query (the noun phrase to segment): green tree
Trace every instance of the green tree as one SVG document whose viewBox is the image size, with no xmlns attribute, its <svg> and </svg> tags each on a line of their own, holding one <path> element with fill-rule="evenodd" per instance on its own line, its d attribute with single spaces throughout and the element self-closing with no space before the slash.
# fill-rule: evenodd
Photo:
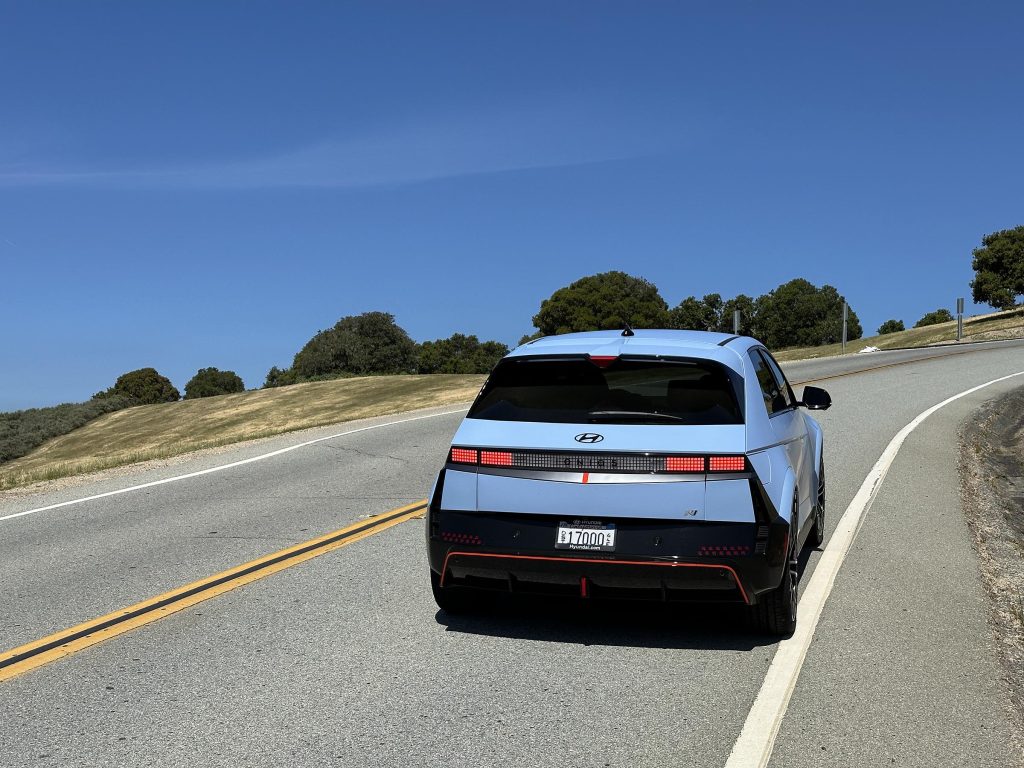
<svg viewBox="0 0 1024 768">
<path fill-rule="evenodd" d="M 634 328 L 663 328 L 669 326 L 669 314 L 667 305 L 655 286 L 645 279 L 632 276 L 620 271 L 611 271 L 582 278 L 565 287 L 558 289 L 547 299 L 542 302 L 539 312 L 533 317 L 534 326 L 545 336 L 579 331 L 621 329 L 628 325 Z"/>
<path fill-rule="evenodd" d="M 263 388 L 271 388 L 290 385 L 298 382 L 298 377 L 293 368 L 282 369 L 274 366 L 268 371 Z"/>
<path fill-rule="evenodd" d="M 712 329 L 725 333 L 733 333 L 733 313 L 738 309 L 741 315 L 739 333 L 746 336 L 756 336 L 757 322 L 756 314 L 757 310 L 756 300 L 744 294 L 740 294 L 725 302 L 722 308 L 720 321 L 717 327 Z"/>
<path fill-rule="evenodd" d="M 343 317 L 332 328 L 318 332 L 295 356 L 292 367 L 299 380 L 338 374 L 364 375 L 369 374 L 398 374 L 415 372 L 417 364 L 417 346 L 403 329 L 395 323 L 393 315 L 382 312 L 368 312 L 360 315 Z"/>
<path fill-rule="evenodd" d="M 180 399 L 180 393 L 167 378 L 158 373 L 155 369 L 150 367 L 134 370 L 121 375 L 110 389 L 96 394 L 93 398 L 100 399 L 113 396 L 119 396 L 129 399 L 134 404 L 149 404 L 165 402 L 173 402 Z"/>
<path fill-rule="evenodd" d="M 508 351 L 508 346 L 496 341 L 480 342 L 476 336 L 457 333 L 446 339 L 427 341 L 420 345 L 418 372 L 422 374 L 444 373 L 456 374 L 488 373 L 494 366 Z"/>
<path fill-rule="evenodd" d="M 890 319 L 880 325 L 877 331 L 877 335 L 885 335 L 906 330 L 902 320 Z"/>
<path fill-rule="evenodd" d="M 974 250 L 972 264 L 976 274 L 975 278 L 971 283 L 973 301 L 980 303 L 986 303 L 995 308 L 1003 310 L 1010 309 L 1015 305 L 1017 296 L 1024 295 L 1024 226 L 1019 226 L 1013 229 L 999 231 L 982 237 L 983 247 Z"/>
<path fill-rule="evenodd" d="M 233 371 L 221 371 L 215 367 L 201 368 L 185 386 L 185 399 L 192 399 L 239 392 L 244 391 L 244 384 L 241 378 Z"/>
<path fill-rule="evenodd" d="M 758 338 L 769 347 L 775 349 L 794 346 L 813 346 L 841 342 L 843 319 L 842 314 L 843 298 L 834 287 L 826 284 L 818 288 L 805 279 L 797 278 L 781 285 L 769 293 L 758 298 L 755 307 L 756 330 Z M 850 307 L 848 317 L 848 340 L 861 338 L 862 329 L 856 314 Z"/>
<path fill-rule="evenodd" d="M 954 319 L 953 314 L 947 309 L 941 308 L 926 314 L 913 326 L 917 328 L 950 321 Z"/>
<path fill-rule="evenodd" d="M 669 327 L 684 330 L 715 331 L 720 327 L 722 320 L 723 302 L 719 293 L 706 294 L 700 301 L 694 296 L 687 297 L 669 312 Z"/>
</svg>

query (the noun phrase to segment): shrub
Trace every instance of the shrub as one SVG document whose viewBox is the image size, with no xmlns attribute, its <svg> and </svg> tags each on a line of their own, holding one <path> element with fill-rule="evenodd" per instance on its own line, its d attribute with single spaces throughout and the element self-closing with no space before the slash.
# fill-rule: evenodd
<svg viewBox="0 0 1024 768">
<path fill-rule="evenodd" d="M 582 278 L 565 287 L 558 289 L 547 299 L 542 302 L 539 312 L 533 317 L 533 325 L 545 336 L 579 331 L 594 330 L 623 329 L 627 324 L 635 328 L 664 328 L 669 326 L 670 319 L 667 305 L 654 285 L 645 279 L 632 276 L 620 271 L 612 271 Z"/>
<path fill-rule="evenodd" d="M 496 341 L 489 341 L 481 343 L 475 335 L 468 336 L 456 333 L 449 338 L 427 341 L 420 345 L 418 372 L 422 374 L 444 373 L 451 374 L 465 374 L 488 373 L 503 356 L 508 353 L 508 346 Z"/>
<path fill-rule="evenodd" d="M 835 343 L 842 340 L 842 307 L 844 299 L 834 287 L 826 284 L 819 288 L 804 279 L 798 278 L 781 285 L 769 293 L 758 298 L 755 306 L 756 329 L 759 339 L 770 348 L 776 349 L 795 346 L 811 346 Z M 847 340 L 854 340 L 862 337 L 862 329 L 856 314 L 850 306 L 848 310 Z"/>
<path fill-rule="evenodd" d="M 110 395 L 83 403 L 68 403 L 50 407 L 30 409 L 0 414 L 0 463 L 23 456 L 48 440 L 66 434 L 103 414 L 119 410 L 134 404 L 132 400 L 118 395 Z"/>
<path fill-rule="evenodd" d="M 167 378 L 161 375 L 153 368 L 142 368 L 122 374 L 116 381 L 113 387 L 103 392 L 97 393 L 94 398 L 104 398 L 112 396 L 120 396 L 130 399 L 133 404 L 150 404 L 166 402 L 174 402 L 180 399 L 180 393 Z"/>
<path fill-rule="evenodd" d="M 694 296 L 687 297 L 668 313 L 670 318 L 669 324 L 671 328 L 684 330 L 717 331 L 722 321 L 723 302 L 720 294 L 715 293 L 705 295 L 700 301 Z"/>
<path fill-rule="evenodd" d="M 281 369 L 274 365 L 268 372 L 264 383 L 263 388 L 271 388 L 290 385 L 298 382 L 298 378 L 293 368 Z"/>
<path fill-rule="evenodd" d="M 417 346 L 403 329 L 395 323 L 393 315 L 382 312 L 368 312 L 361 315 L 344 317 L 332 328 L 318 332 L 295 356 L 292 367 L 297 380 L 306 380 L 319 376 L 338 374 L 362 375 L 371 374 L 399 374 L 416 372 L 418 353 Z"/>
<path fill-rule="evenodd" d="M 941 308 L 926 314 L 913 326 L 917 328 L 950 321 L 954 319 L 952 314 L 948 309 Z"/>
<path fill-rule="evenodd" d="M 719 324 L 715 330 L 727 333 L 733 333 L 733 319 L 734 311 L 739 310 L 741 315 L 739 333 L 746 336 L 757 336 L 757 303 L 755 299 L 744 294 L 740 294 L 724 303 Z"/>
<path fill-rule="evenodd" d="M 199 369 L 198 373 L 185 385 L 185 399 L 192 399 L 240 392 L 244 391 L 244 384 L 241 378 L 233 371 L 221 371 L 214 367 Z"/>
<path fill-rule="evenodd" d="M 905 326 L 902 320 L 891 319 L 882 323 L 877 330 L 877 335 L 884 335 L 905 330 Z"/>
</svg>

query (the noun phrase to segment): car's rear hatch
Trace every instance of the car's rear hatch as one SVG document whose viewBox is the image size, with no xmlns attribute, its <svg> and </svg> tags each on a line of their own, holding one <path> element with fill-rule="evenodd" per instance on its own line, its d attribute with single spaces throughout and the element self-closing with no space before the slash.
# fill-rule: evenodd
<svg viewBox="0 0 1024 768">
<path fill-rule="evenodd" d="M 746 467 L 742 380 L 738 373 L 719 361 L 703 358 L 673 358 L 641 356 L 578 356 L 506 358 L 493 372 L 454 438 L 442 503 L 445 508 L 487 512 L 631 518 L 721 519 L 719 498 L 728 488 L 709 479 L 733 477 Z M 744 518 L 749 516 L 750 496 L 747 490 Z M 733 490 L 747 487 L 744 481 L 735 481 Z"/>
<path fill-rule="evenodd" d="M 734 457 L 744 452 L 744 429 L 742 425 L 701 426 L 557 424 L 503 422 L 498 434 L 491 423 L 467 418 L 455 437 L 454 445 L 479 449 L 484 462 L 498 458 L 499 466 L 482 464 L 466 469 L 466 478 L 449 478 L 445 484 L 452 489 L 443 505 L 455 502 L 464 509 L 469 501 L 477 511 L 583 516 L 704 520 L 706 516 L 708 478 L 727 479 L 729 472 L 708 472 L 709 457 Z M 475 493 L 467 493 L 466 483 L 475 486 Z M 450 470 L 462 474 L 456 464 Z"/>
</svg>

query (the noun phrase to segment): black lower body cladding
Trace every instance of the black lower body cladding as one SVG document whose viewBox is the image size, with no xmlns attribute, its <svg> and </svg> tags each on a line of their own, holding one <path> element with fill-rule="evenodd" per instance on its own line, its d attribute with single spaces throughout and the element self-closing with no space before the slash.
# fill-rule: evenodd
<svg viewBox="0 0 1024 768">
<path fill-rule="evenodd" d="M 615 552 L 555 548 L 558 524 L 576 517 L 528 514 L 450 511 L 433 504 L 427 514 L 428 562 L 441 588 L 457 587 L 509 592 L 575 595 L 586 598 L 611 598 L 756 603 L 758 595 L 778 587 L 783 577 L 790 533 L 789 523 L 772 510 L 756 480 L 751 482 L 752 493 L 762 496 L 755 505 L 758 519 L 754 524 L 655 519 L 602 518 L 603 523 L 615 525 Z"/>
</svg>

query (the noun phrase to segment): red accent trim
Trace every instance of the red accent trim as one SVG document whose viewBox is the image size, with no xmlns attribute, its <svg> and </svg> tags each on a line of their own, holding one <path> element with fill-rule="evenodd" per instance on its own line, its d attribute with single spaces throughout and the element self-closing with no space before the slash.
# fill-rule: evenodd
<svg viewBox="0 0 1024 768">
<path fill-rule="evenodd" d="M 581 597 L 586 598 L 588 597 L 588 585 L 586 577 L 581 577 L 580 582 L 581 593 Z"/>
<path fill-rule="evenodd" d="M 458 447 L 451 447 L 450 460 L 455 463 L 477 464 L 479 455 L 477 450 Z"/>
<path fill-rule="evenodd" d="M 665 458 L 665 469 L 669 472 L 695 472 L 702 473 L 706 471 L 706 459 L 702 456 L 698 457 L 688 456 L 669 456 Z"/>
<path fill-rule="evenodd" d="M 599 559 L 595 558 L 518 555 L 491 553 L 449 551 L 446 555 L 441 575 L 440 586 L 444 587 L 444 581 L 447 574 L 449 559 L 453 556 L 541 561 L 583 563 L 595 563 L 611 565 L 627 565 L 696 568 L 705 568 L 725 570 L 730 573 L 745 603 L 750 604 L 750 601 L 735 570 L 730 566 L 722 564 L 713 564 L 670 562 L 659 562 Z"/>
<path fill-rule="evenodd" d="M 709 456 L 709 471 L 714 472 L 742 472 L 746 470 L 746 460 L 745 456 Z"/>
<path fill-rule="evenodd" d="M 751 554 L 751 547 L 747 545 L 700 545 L 698 549 L 698 555 L 703 556 L 745 556 Z"/>
<path fill-rule="evenodd" d="M 480 464 L 488 466 L 492 466 L 509 467 L 513 466 L 513 454 L 509 451 L 498 451 L 480 450 Z"/>
<path fill-rule="evenodd" d="M 582 482 L 583 484 L 587 484 L 589 479 L 589 472 L 584 472 L 582 478 Z"/>
</svg>

